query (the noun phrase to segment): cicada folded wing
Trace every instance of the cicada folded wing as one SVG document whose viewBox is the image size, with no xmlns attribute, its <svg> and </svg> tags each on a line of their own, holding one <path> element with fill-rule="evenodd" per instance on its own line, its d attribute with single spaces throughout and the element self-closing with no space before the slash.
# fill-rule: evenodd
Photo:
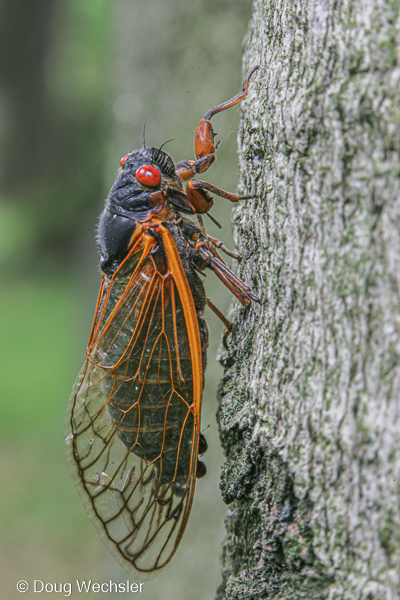
<svg viewBox="0 0 400 600">
<path fill-rule="evenodd" d="M 66 441 L 73 477 L 86 509 L 107 546 L 127 571 L 143 580 L 152 578 L 170 561 L 182 537 L 192 504 L 196 471 L 202 386 L 201 346 L 195 308 L 185 274 L 172 236 L 161 226 L 162 245 L 153 237 L 142 233 L 128 255 L 110 280 L 104 279 L 101 287 L 86 360 L 72 393 L 68 412 Z"/>
</svg>

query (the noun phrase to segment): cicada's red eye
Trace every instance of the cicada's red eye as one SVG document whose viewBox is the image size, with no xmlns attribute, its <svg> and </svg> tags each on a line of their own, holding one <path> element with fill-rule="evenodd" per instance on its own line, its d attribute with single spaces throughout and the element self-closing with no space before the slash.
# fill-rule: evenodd
<svg viewBox="0 0 400 600">
<path fill-rule="evenodd" d="M 129 153 L 127 154 L 121 158 L 120 162 L 120 166 L 123 167 L 125 160 L 129 157 L 131 153 Z"/>
<path fill-rule="evenodd" d="M 146 186 L 153 187 L 158 186 L 161 182 L 161 173 L 156 168 L 151 165 L 142 165 L 136 172 L 136 177 L 140 183 Z"/>
</svg>

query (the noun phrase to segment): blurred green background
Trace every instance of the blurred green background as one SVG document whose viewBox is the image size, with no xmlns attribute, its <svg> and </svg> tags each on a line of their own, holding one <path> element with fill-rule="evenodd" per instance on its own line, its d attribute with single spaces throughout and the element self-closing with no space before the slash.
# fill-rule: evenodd
<svg viewBox="0 0 400 600">
<path fill-rule="evenodd" d="M 166 149 L 176 161 L 193 157 L 193 137 L 198 121 L 210 107 L 227 99 L 242 88 L 241 51 L 251 9 L 251 0 L 146 0 L 70 0 L 66 2 L 19 0 L 0 1 L 0 248 L 1 289 L 0 304 L 1 402 L 0 425 L 0 598 L 18 599 L 16 581 L 75 582 L 79 578 L 98 582 L 127 580 L 126 575 L 104 547 L 90 522 L 75 490 L 64 456 L 64 415 L 70 391 L 84 357 L 100 279 L 95 234 L 96 224 L 122 155 L 141 145 L 142 123 L 146 121 L 146 144 L 157 146 L 174 137 Z M 222 370 L 215 360 L 223 326 L 208 314 L 212 340 L 208 355 L 202 422 L 210 448 L 205 457 L 208 476 L 197 483 L 194 506 L 183 541 L 170 566 L 153 582 L 145 585 L 141 598 L 211 599 L 220 581 L 219 556 L 225 510 L 218 491 L 221 457 L 216 421 L 216 389 Z M 240 111 L 237 107 L 212 119 L 221 144 L 217 162 L 204 178 L 224 189 L 235 191 L 237 180 L 236 135 Z M 231 206 L 219 198 L 212 214 L 225 225 L 222 235 L 208 219 L 207 230 L 232 246 L 229 223 Z M 225 313 L 231 296 L 209 276 L 206 281 L 207 293 Z M 34 594 L 30 589 L 23 599 L 64 596 L 59 593 Z M 73 585 L 72 597 L 82 597 Z"/>
</svg>

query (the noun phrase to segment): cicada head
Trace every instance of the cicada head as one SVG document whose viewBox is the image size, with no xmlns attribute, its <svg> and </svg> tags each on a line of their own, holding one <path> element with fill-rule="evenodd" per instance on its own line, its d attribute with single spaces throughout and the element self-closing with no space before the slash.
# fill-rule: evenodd
<svg viewBox="0 0 400 600">
<path fill-rule="evenodd" d="M 120 207 L 132 211 L 132 216 L 137 220 L 143 220 L 143 210 L 146 206 L 148 211 L 156 205 L 161 197 L 157 192 L 161 192 L 163 198 L 162 202 L 166 201 L 171 205 L 181 211 L 189 213 L 195 212 L 184 191 L 181 179 L 176 172 L 174 162 L 168 154 L 159 148 L 143 147 L 133 151 L 121 158 L 121 169 L 117 179 L 110 193 L 109 201 L 114 207 Z M 152 195 L 152 199 L 149 204 L 149 196 Z"/>
<path fill-rule="evenodd" d="M 120 174 L 117 180 L 135 177 L 138 183 L 146 189 L 164 188 L 169 185 L 183 189 L 181 181 L 175 171 L 175 166 L 173 160 L 167 153 L 160 149 L 151 147 L 143 147 L 124 156 L 121 160 L 121 169 Z"/>
</svg>

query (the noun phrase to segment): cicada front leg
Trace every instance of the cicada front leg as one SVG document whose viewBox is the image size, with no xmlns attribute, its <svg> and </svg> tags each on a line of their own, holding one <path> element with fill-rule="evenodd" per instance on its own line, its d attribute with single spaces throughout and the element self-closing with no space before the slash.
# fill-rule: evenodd
<svg viewBox="0 0 400 600">
<path fill-rule="evenodd" d="M 251 76 L 260 67 L 256 66 L 248 74 L 243 91 L 227 101 L 210 109 L 199 123 L 195 133 L 195 161 L 184 161 L 177 164 L 175 170 L 182 181 L 187 181 L 186 192 L 187 198 L 194 211 L 198 215 L 200 230 L 186 222 L 183 227 L 186 231 L 186 235 L 194 245 L 199 261 L 198 268 L 203 269 L 207 267 L 211 268 L 224 285 L 237 297 L 243 306 L 248 306 L 251 301 L 261 302 L 259 298 L 252 293 L 251 289 L 234 274 L 227 266 L 217 251 L 217 248 L 240 261 L 239 256 L 226 248 L 223 243 L 207 234 L 200 215 L 205 213 L 219 226 L 218 222 L 208 213 L 215 201 L 209 192 L 233 202 L 253 198 L 255 195 L 240 196 L 223 190 L 211 184 L 194 178 L 195 175 L 206 171 L 216 159 L 216 151 L 218 147 L 215 143 L 215 135 L 211 123 L 212 116 L 229 108 L 240 102 L 247 97 Z M 219 317 L 226 327 L 226 332 L 224 338 L 224 345 L 233 325 L 208 298 L 207 303 L 210 309 Z"/>
<path fill-rule="evenodd" d="M 185 161 L 181 162 L 176 165 L 176 171 L 182 181 L 188 181 L 187 188 L 187 195 L 196 212 L 201 213 L 207 213 L 214 203 L 213 198 L 209 195 L 208 191 L 234 202 L 252 197 L 254 196 L 245 196 L 241 197 L 231 193 L 222 190 L 205 182 L 192 178 L 197 174 L 205 172 L 216 159 L 216 151 L 218 147 L 215 143 L 215 135 L 211 123 L 212 116 L 229 108 L 241 102 L 247 96 L 251 76 L 260 67 L 256 66 L 248 74 L 243 91 L 227 101 L 210 109 L 200 122 L 196 130 L 194 140 L 196 159 L 195 161 Z"/>
</svg>

